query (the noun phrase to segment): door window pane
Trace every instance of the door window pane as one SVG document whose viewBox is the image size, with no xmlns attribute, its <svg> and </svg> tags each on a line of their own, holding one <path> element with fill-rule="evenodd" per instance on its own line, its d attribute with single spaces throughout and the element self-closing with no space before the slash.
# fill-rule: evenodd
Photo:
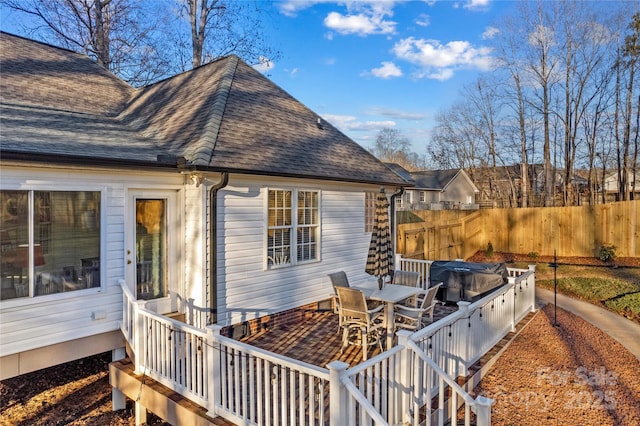
<svg viewBox="0 0 640 426">
<path fill-rule="evenodd" d="M 162 199 L 137 199 L 136 204 L 136 274 L 137 294 L 139 299 L 153 299 L 167 296 L 166 269 L 166 201 Z"/>
</svg>

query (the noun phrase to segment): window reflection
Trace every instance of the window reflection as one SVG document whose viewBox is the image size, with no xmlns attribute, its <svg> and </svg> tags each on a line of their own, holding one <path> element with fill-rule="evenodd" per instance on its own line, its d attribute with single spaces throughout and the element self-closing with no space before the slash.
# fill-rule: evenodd
<svg viewBox="0 0 640 426">
<path fill-rule="evenodd" d="M 0 299 L 6 299 L 45 295 L 78 290 L 100 286 L 100 191 L 20 191 L 2 190 L 0 194 L 0 202 L 2 206 L 0 220 L 0 233 L 2 257 L 0 264 Z M 28 234 L 31 227 L 33 235 Z"/>
</svg>

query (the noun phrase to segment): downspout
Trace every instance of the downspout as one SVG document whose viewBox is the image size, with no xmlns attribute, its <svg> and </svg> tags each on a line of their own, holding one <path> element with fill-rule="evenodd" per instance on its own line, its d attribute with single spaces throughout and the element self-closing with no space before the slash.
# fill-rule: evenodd
<svg viewBox="0 0 640 426">
<path fill-rule="evenodd" d="M 394 263 L 395 261 L 395 257 L 397 254 L 397 247 L 396 226 L 397 222 L 396 213 L 396 198 L 404 193 L 404 187 L 400 187 L 396 192 L 392 194 L 390 198 L 392 223 L 391 224 L 391 233 L 393 241 L 392 244 L 394 256 Z"/>
<path fill-rule="evenodd" d="M 210 267 L 209 302 L 209 316 L 208 323 L 213 324 L 217 323 L 217 237 L 217 195 L 219 190 L 227 186 L 229 179 L 229 172 L 222 172 L 221 178 L 220 182 L 212 186 L 209 190 L 210 220 L 210 247 L 209 251 L 210 255 L 209 262 Z"/>
</svg>

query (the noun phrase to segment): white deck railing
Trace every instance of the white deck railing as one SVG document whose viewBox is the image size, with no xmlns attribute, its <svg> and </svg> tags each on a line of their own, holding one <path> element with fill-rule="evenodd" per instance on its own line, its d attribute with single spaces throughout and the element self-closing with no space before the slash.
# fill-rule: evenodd
<svg viewBox="0 0 640 426">
<path fill-rule="evenodd" d="M 136 372 L 145 374 L 208 409 L 211 416 L 221 416 L 234 423 L 246 425 L 355 425 L 424 424 L 419 420 L 429 416 L 434 424 L 443 424 L 456 416 L 460 405 L 466 425 L 470 423 L 472 411 L 476 416 L 476 425 L 490 425 L 490 400 L 480 397 L 473 399 L 454 381 L 458 376 L 467 376 L 468 368 L 514 328 L 518 321 L 535 308 L 534 301 L 535 281 L 533 271 L 521 269 L 509 269 L 509 283 L 474 303 L 460 302 L 458 311 L 412 334 L 406 331 L 398 333 L 398 344 L 391 349 L 352 368 L 337 360 L 322 368 L 266 351 L 220 335 L 220 326 L 212 325 L 203 330 L 157 314 L 145 308 L 144 301 L 136 301 L 125 283 L 121 282 L 123 293 L 123 321 L 121 328 L 135 355 Z M 430 261 L 412 261 L 401 264 L 421 269 L 427 278 Z M 449 402 L 445 403 L 445 392 L 450 392 Z"/>
</svg>

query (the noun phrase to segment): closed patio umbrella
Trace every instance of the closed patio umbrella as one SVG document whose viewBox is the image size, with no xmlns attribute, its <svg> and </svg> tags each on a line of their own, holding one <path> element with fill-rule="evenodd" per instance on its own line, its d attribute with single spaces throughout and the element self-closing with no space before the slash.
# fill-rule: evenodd
<svg viewBox="0 0 640 426">
<path fill-rule="evenodd" d="M 381 189 L 376 198 L 374 222 L 365 271 L 369 274 L 378 277 L 378 283 L 380 288 L 382 288 L 383 282 L 383 277 L 391 275 L 393 268 L 393 250 L 390 233 L 389 212 L 389 203 L 383 189 Z"/>
</svg>

